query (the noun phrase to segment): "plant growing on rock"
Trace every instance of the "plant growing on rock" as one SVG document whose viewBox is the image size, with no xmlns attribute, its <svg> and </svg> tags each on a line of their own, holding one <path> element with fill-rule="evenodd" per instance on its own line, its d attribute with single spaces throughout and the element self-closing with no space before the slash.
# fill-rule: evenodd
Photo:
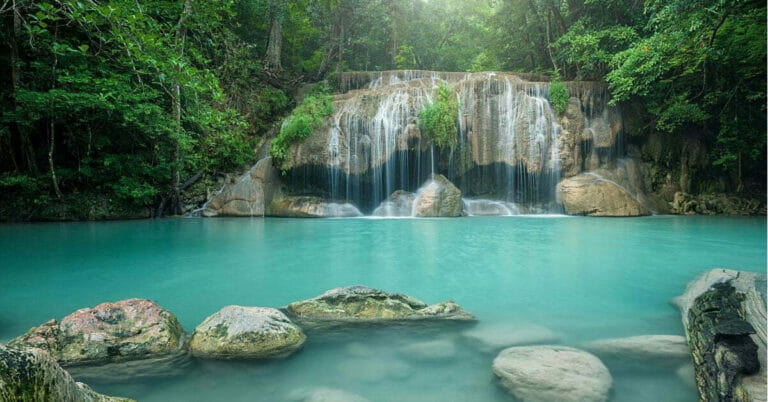
<svg viewBox="0 0 768 402">
<path fill-rule="evenodd" d="M 564 114 L 566 112 L 570 95 L 566 86 L 559 78 L 555 78 L 550 85 L 549 90 L 549 96 L 550 102 L 555 111 L 560 115 Z"/>
<path fill-rule="evenodd" d="M 324 85 L 318 85 L 309 95 L 305 97 L 288 118 L 284 121 L 279 134 L 272 143 L 270 151 L 271 155 L 278 160 L 282 160 L 287 157 L 289 148 L 292 144 L 306 139 L 313 131 L 321 126 L 326 118 L 333 113 L 333 107 L 332 96 L 328 87 Z"/>
<path fill-rule="evenodd" d="M 457 131 L 458 109 L 458 100 L 451 87 L 445 83 L 440 83 L 438 87 L 437 96 L 437 100 L 426 106 L 419 115 L 422 132 L 429 136 L 440 149 L 451 148 L 457 145 L 458 141 Z"/>
</svg>

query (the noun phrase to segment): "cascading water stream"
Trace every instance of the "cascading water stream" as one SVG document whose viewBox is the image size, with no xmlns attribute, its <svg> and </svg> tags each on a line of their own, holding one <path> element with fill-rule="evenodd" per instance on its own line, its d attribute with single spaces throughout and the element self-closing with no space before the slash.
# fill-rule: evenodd
<svg viewBox="0 0 768 402">
<path fill-rule="evenodd" d="M 615 113 L 608 110 L 601 90 L 586 84 L 571 85 L 582 109 L 579 122 L 573 123 L 573 111 L 567 118 L 555 114 L 548 99 L 549 82 L 530 82 L 517 75 L 502 73 L 446 73 L 410 70 L 363 73 L 344 73 L 339 80 L 340 94 L 334 99 L 335 111 L 325 127 L 292 151 L 295 156 L 291 166 L 301 176 L 314 166 L 323 168 L 312 173 L 311 187 L 302 191 L 328 197 L 335 202 L 351 202 L 369 214 L 398 190 L 413 193 L 434 174 L 443 174 L 459 188 L 466 199 L 501 202 L 493 207 L 507 214 L 529 211 L 559 212 L 554 189 L 566 168 L 571 176 L 592 165 L 578 158 L 590 155 L 580 155 L 581 141 L 589 141 L 591 155 L 601 152 L 597 165 L 603 166 L 607 161 L 614 164 L 618 152 L 606 151 L 617 147 Z M 458 144 L 451 149 L 437 149 L 431 139 L 419 128 L 419 113 L 431 102 L 441 81 L 453 88 L 459 104 L 457 127 Z M 312 193 L 325 182 L 327 192 Z M 560 125 L 571 119 L 566 132 Z M 561 158 L 572 158 L 564 165 Z"/>
</svg>

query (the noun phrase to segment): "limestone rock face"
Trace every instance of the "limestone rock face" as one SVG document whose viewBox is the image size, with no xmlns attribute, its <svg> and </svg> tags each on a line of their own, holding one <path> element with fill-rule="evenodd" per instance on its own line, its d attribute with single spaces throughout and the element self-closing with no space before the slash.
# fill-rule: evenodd
<svg viewBox="0 0 768 402">
<path fill-rule="evenodd" d="M 321 218 L 326 217 L 355 217 L 362 216 L 362 213 L 353 205 L 349 203 L 341 203 L 329 202 L 319 197 L 307 196 L 287 196 L 279 195 L 274 198 L 267 209 L 266 215 L 270 216 L 283 217 Z"/>
<path fill-rule="evenodd" d="M 394 192 L 373 211 L 373 216 L 392 217 L 401 217 L 412 216 L 413 212 L 413 204 L 417 196 L 413 193 L 402 190 L 398 190 Z"/>
<path fill-rule="evenodd" d="M 413 212 L 414 216 L 421 217 L 454 217 L 461 216 L 463 207 L 463 203 L 461 197 L 461 191 L 452 183 L 448 179 L 441 175 L 435 175 L 427 183 L 418 190 L 416 197 L 414 201 Z"/>
<path fill-rule="evenodd" d="M 59 322 L 52 320 L 38 327 L 32 328 L 25 334 L 11 341 L 10 346 L 21 348 L 39 348 L 47 351 L 62 365 L 86 363 L 100 363 L 144 359 L 180 353 L 184 345 L 184 332 L 177 318 L 170 312 L 151 301 L 143 299 L 129 299 L 112 303 L 103 303 L 92 308 L 81 309 L 67 316 Z"/>
<path fill-rule="evenodd" d="M 693 359 L 697 386 L 702 400 L 711 401 L 766 401 L 766 275 L 723 269 L 715 269 L 706 272 L 689 284 L 684 294 L 674 300 L 676 305 L 680 308 L 687 337 Z"/>
<path fill-rule="evenodd" d="M 607 180 L 598 175 L 590 173 L 585 173 L 561 181 L 557 186 L 557 199 L 563 206 L 567 214 L 572 215 L 605 216 L 638 216 L 649 215 L 650 211 L 644 206 L 624 188 L 611 180 Z"/>
<path fill-rule="evenodd" d="M 363 286 L 350 286 L 330 290 L 314 298 L 292 303 L 287 307 L 288 311 L 301 319 L 318 320 L 330 320 L 375 321 L 439 319 L 444 320 L 474 320 L 474 316 L 465 311 L 458 305 L 451 301 L 428 305 L 412 297 L 402 294 L 391 293 Z"/>
<path fill-rule="evenodd" d="M 267 205 L 271 202 L 275 189 L 279 184 L 279 174 L 272 164 L 272 157 L 261 159 L 252 169 L 231 183 L 227 184 L 220 193 L 213 197 L 203 212 L 204 216 L 263 216 Z"/>
<path fill-rule="evenodd" d="M 499 378 L 501 383 L 514 397 L 523 402 L 598 402 L 607 401 L 609 391 L 612 385 L 612 378 L 607 368 L 598 358 L 586 352 L 572 348 L 560 346 L 527 346 L 504 349 L 493 362 L 493 372 Z"/>
<path fill-rule="evenodd" d="M 38 349 L 19 350 L 0 346 L 0 400 L 5 401 L 96 402 L 136 402 L 130 399 L 106 396 L 97 393 L 83 383 L 75 382 L 69 374 L 57 364 L 55 359 L 46 351 Z"/>
<path fill-rule="evenodd" d="M 260 307 L 227 306 L 204 320 L 195 330 L 190 341 L 190 350 L 194 356 L 208 358 L 270 358 L 287 356 L 300 348 L 307 339 L 301 329 L 290 321 L 283 313 L 276 309 Z"/>
<path fill-rule="evenodd" d="M 678 365 L 690 358 L 687 342 L 685 337 L 677 335 L 642 335 L 623 338 L 606 339 L 593 341 L 584 345 L 584 348 L 600 356 L 643 360 L 666 361 Z"/>
</svg>

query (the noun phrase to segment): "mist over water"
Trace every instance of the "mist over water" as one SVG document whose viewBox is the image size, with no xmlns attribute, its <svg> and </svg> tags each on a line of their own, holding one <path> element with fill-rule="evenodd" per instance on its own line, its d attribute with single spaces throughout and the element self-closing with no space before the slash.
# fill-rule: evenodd
<svg viewBox="0 0 768 402">
<path fill-rule="evenodd" d="M 500 348 L 476 340 L 477 336 L 492 340 L 500 333 L 518 332 L 572 346 L 594 339 L 647 334 L 683 334 L 679 313 L 669 304 L 699 272 L 715 267 L 765 272 L 765 218 L 656 217 L 643 218 L 481 217 L 458 219 L 184 219 L 126 222 L 0 225 L 0 343 L 50 319 L 63 317 L 79 308 L 132 297 L 150 298 L 177 315 L 188 333 L 207 316 L 228 304 L 280 307 L 334 287 L 358 284 L 405 293 L 429 303 L 452 299 L 479 318 L 478 324 L 359 327 L 310 332 L 304 349 L 288 359 L 263 362 L 194 361 L 181 376 L 166 378 L 90 383 L 97 391 L 149 401 L 281 401 L 296 398 L 302 389 L 336 388 L 378 401 L 501 401 L 509 399 L 491 375 L 491 363 Z M 696 401 L 696 392 L 675 375 L 675 367 L 658 367 L 605 359 L 614 379 L 612 401 Z M 409 352 L 408 345 L 436 341 L 441 346 L 424 356 Z"/>
</svg>

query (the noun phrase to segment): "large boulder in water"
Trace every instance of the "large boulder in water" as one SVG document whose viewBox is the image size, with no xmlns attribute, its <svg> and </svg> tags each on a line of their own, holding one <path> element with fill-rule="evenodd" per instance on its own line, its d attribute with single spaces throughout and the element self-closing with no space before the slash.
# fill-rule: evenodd
<svg viewBox="0 0 768 402">
<path fill-rule="evenodd" d="M 433 175 L 433 177 L 418 190 L 414 203 L 413 211 L 413 215 L 419 217 L 456 217 L 461 216 L 463 205 L 461 191 L 452 183 L 442 175 Z"/>
<path fill-rule="evenodd" d="M 84 384 L 74 381 L 70 375 L 56 363 L 55 359 L 46 351 L 39 349 L 20 350 L 0 346 L 0 401 L 83 402 L 136 402 L 130 399 L 106 396 L 97 393 Z"/>
<path fill-rule="evenodd" d="M 586 352 L 574 348 L 559 346 L 528 346 L 508 348 L 502 351 L 493 362 L 493 372 L 500 379 L 501 383 L 514 397 L 523 402 L 600 402 L 607 401 L 609 391 L 612 385 L 612 377 L 605 365 L 596 357 Z"/>
<path fill-rule="evenodd" d="M 715 269 L 706 272 L 690 283 L 683 295 L 675 299 L 675 303 L 681 310 L 683 323 L 693 359 L 696 381 L 702 400 L 755 401 L 766 401 L 766 307 L 766 275 L 726 269 Z"/>
<path fill-rule="evenodd" d="M 309 196 L 289 196 L 279 195 L 274 198 L 267 208 L 266 215 L 270 216 L 283 217 L 317 218 L 330 217 L 358 217 L 363 215 L 354 205 L 348 203 L 343 203 L 329 202 L 319 197 Z"/>
<path fill-rule="evenodd" d="M 402 190 L 398 190 L 394 192 L 373 211 L 373 216 L 390 217 L 404 217 L 413 215 L 413 205 L 416 198 L 416 194 Z"/>
<path fill-rule="evenodd" d="M 190 341 L 190 350 L 194 356 L 206 358 L 270 358 L 287 356 L 300 348 L 307 339 L 301 329 L 290 321 L 283 313 L 276 309 L 259 307 L 227 306 L 204 320 L 195 330 Z"/>
<path fill-rule="evenodd" d="M 60 322 L 53 320 L 31 329 L 25 334 L 11 341 L 8 345 L 19 348 L 39 348 L 47 351 L 62 365 L 89 363 L 101 363 L 154 358 L 164 356 L 176 355 L 183 352 L 184 342 L 184 332 L 178 320 L 172 313 L 149 300 L 141 299 L 128 299 L 112 303 L 103 303 L 91 308 L 81 309 L 63 318 Z"/>
<path fill-rule="evenodd" d="M 436 319 L 447 320 L 475 320 L 474 316 L 464 310 L 458 305 L 451 301 L 430 305 L 404 294 L 391 293 L 363 286 L 350 286 L 330 290 L 314 298 L 292 303 L 287 307 L 288 311 L 301 319 L 312 320 L 324 320 L 379 321 Z"/>
<path fill-rule="evenodd" d="M 645 207 L 629 192 L 615 182 L 603 178 L 599 175 L 591 173 L 585 173 L 580 175 L 562 180 L 557 186 L 557 199 L 563 206 L 567 214 L 572 215 L 603 216 L 640 216 L 649 215 L 650 211 Z"/>
<path fill-rule="evenodd" d="M 222 190 L 210 200 L 203 212 L 203 216 L 264 216 L 267 205 L 271 202 L 276 188 L 279 184 L 279 173 L 273 166 L 271 157 L 260 160 L 246 173 L 238 178 L 234 182 L 226 184 Z"/>
</svg>

